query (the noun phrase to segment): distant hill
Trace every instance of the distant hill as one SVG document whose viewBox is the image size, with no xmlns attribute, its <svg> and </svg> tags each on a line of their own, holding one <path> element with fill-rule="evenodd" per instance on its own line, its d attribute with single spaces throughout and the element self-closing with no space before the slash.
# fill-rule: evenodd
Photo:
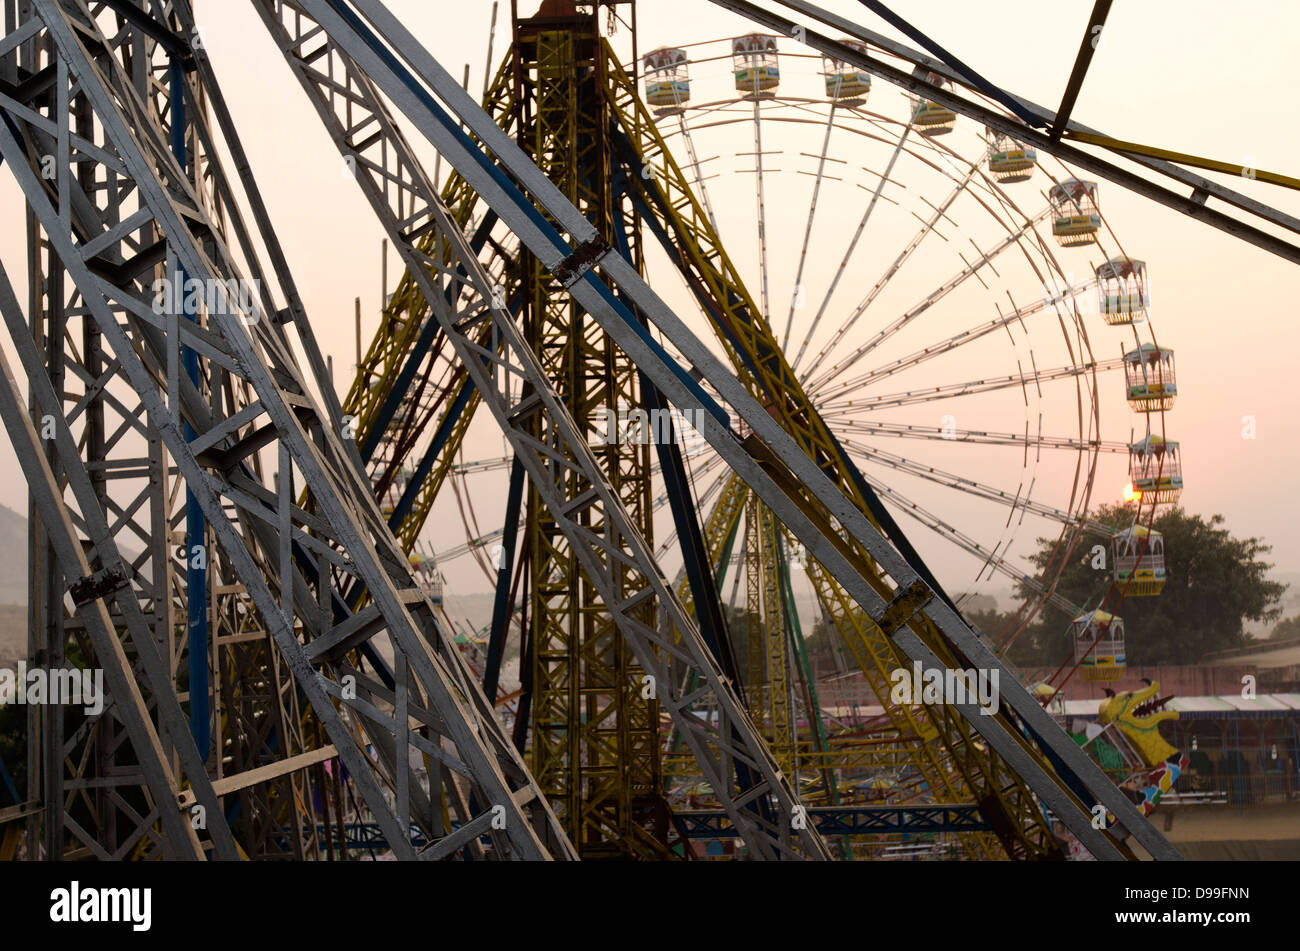
<svg viewBox="0 0 1300 951">
<path fill-rule="evenodd" d="M 8 557 L 0 558 L 0 668 L 11 668 L 26 654 L 27 646 L 27 526 L 25 517 L 0 504 L 0 550 L 7 553 Z"/>
<path fill-rule="evenodd" d="M 0 550 L 7 555 L 0 559 L 0 604 L 13 604 L 26 605 L 28 588 L 27 565 L 27 524 L 26 517 L 0 504 Z"/>
<path fill-rule="evenodd" d="M 0 669 L 11 669 L 27 654 L 27 611 L 26 607 L 10 604 L 0 604 Z"/>
<path fill-rule="evenodd" d="M 1300 573 L 1275 570 L 1269 574 L 1271 579 L 1288 585 L 1288 589 L 1281 598 L 1282 613 L 1280 619 L 1269 622 L 1246 622 L 1245 629 L 1248 634 L 1258 638 L 1267 638 L 1275 626 L 1282 619 L 1300 616 Z"/>
</svg>

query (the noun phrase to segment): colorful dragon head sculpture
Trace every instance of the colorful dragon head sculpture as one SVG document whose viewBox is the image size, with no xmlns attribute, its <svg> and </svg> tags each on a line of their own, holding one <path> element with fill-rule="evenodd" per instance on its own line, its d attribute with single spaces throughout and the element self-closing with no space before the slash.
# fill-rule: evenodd
<svg viewBox="0 0 1300 951">
<path fill-rule="evenodd" d="M 1116 693 L 1109 690 L 1099 709 L 1098 722 L 1104 725 L 1115 723 L 1151 770 L 1142 782 L 1125 783 L 1125 787 L 1144 815 L 1150 815 L 1163 796 L 1171 790 L 1182 772 L 1187 769 L 1189 758 L 1160 736 L 1159 723 L 1169 720 L 1177 720 L 1179 713 L 1165 709 L 1172 696 L 1159 697 L 1159 682 L 1143 681 L 1147 685 L 1141 689 Z"/>
<path fill-rule="evenodd" d="M 1154 767 L 1178 751 L 1159 734 L 1159 724 L 1167 720 L 1177 720 L 1179 713 L 1165 708 L 1173 696 L 1158 697 L 1159 682 L 1150 682 L 1142 689 L 1115 693 L 1108 691 L 1108 697 L 1099 707 L 1098 722 L 1103 725 L 1115 722 L 1141 756 L 1146 765 Z"/>
</svg>

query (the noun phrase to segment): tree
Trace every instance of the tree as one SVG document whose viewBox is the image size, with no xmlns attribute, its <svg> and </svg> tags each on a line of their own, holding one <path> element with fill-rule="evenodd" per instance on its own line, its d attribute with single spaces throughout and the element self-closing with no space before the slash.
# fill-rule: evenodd
<svg viewBox="0 0 1300 951">
<path fill-rule="evenodd" d="M 804 642 L 806 650 L 810 656 L 815 654 L 830 653 L 833 649 L 830 632 L 822 616 L 818 616 L 815 620 L 811 633 L 805 637 Z"/>
<path fill-rule="evenodd" d="M 1006 653 L 1006 658 L 1018 668 L 1055 667 L 1063 661 L 1070 648 L 1068 640 L 1061 638 L 1057 632 L 1050 632 L 1040 625 L 1034 625 L 1022 633 L 1012 644 Z M 1013 620 L 1014 612 L 1001 612 L 995 609 L 989 610 L 962 610 L 963 618 L 978 632 L 983 634 L 993 643 L 1000 643 L 999 638 Z"/>
<path fill-rule="evenodd" d="M 1282 621 L 1274 627 L 1270 633 L 1270 639 L 1282 639 L 1300 637 L 1300 614 Z"/>
<path fill-rule="evenodd" d="M 1281 615 L 1280 599 L 1288 586 L 1266 577 L 1273 566 L 1261 560 L 1272 548 L 1258 538 L 1235 538 L 1223 527 L 1224 517 L 1216 514 L 1207 520 L 1175 506 L 1158 515 L 1151 526 L 1164 535 L 1167 582 L 1159 597 L 1126 597 L 1119 612 L 1125 623 L 1127 656 L 1130 664 L 1189 664 L 1198 662 L 1205 654 L 1246 644 L 1245 621 L 1274 621 Z M 1087 610 L 1096 607 L 1106 593 L 1113 571 L 1111 546 L 1105 545 L 1105 569 L 1094 566 L 1093 540 L 1087 536 L 1063 567 L 1056 591 Z M 1036 628 L 1040 635 L 1068 644 L 1071 618 L 1051 604 L 1044 606 Z M 1119 531 L 1133 524 L 1134 507 L 1130 504 L 1102 505 L 1092 519 Z M 1031 560 L 1050 576 L 1055 567 L 1052 554 L 1054 540 L 1039 539 L 1040 549 Z M 1028 594 L 1022 584 L 1021 596 Z"/>
</svg>

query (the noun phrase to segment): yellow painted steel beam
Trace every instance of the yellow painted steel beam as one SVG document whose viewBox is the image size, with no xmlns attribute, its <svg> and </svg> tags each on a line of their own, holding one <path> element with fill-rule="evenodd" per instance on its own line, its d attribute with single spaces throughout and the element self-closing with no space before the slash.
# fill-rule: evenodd
<svg viewBox="0 0 1300 951">
<path fill-rule="evenodd" d="M 779 573 L 780 568 L 778 523 L 768 506 L 758 504 L 757 509 L 762 588 L 762 634 L 766 650 L 769 722 L 773 755 L 784 773 L 793 779 L 795 775 L 795 734 L 791 704 L 791 666 L 786 622 Z"/>
<path fill-rule="evenodd" d="M 767 660 L 763 627 L 762 570 L 762 548 L 758 512 L 761 502 L 751 493 L 746 506 L 744 565 L 746 576 L 746 610 L 744 620 L 746 652 L 746 668 L 745 693 L 751 718 L 761 730 L 765 720 L 764 687 Z"/>
<path fill-rule="evenodd" d="M 1300 191 L 1300 179 L 1282 174 L 1141 144 L 1112 138 L 1107 136 L 1079 131 L 1065 131 L 1063 138 L 1104 147 L 1112 151 L 1159 159 L 1206 170 L 1224 173 L 1281 186 Z"/>
<path fill-rule="evenodd" d="M 642 671 L 554 518 L 530 486 L 527 515 L 533 684 L 529 759 L 533 771 L 583 858 L 670 858 L 666 828 L 654 829 L 651 817 L 659 810 L 662 784 L 658 701 L 644 688 Z M 618 228 L 636 245 L 636 227 L 615 204 L 611 188 L 607 82 L 595 17 L 581 16 L 566 25 L 518 21 L 512 50 L 517 142 L 611 244 Z M 520 259 L 524 332 L 576 423 L 585 430 L 612 488 L 647 540 L 652 541 L 651 448 L 646 441 L 604 438 L 605 411 L 643 406 L 637 369 L 543 263 L 525 252 Z M 632 599 L 645 580 L 628 568 L 620 596 Z M 641 622 L 653 627 L 657 608 L 652 600 L 641 607 Z M 582 515 L 598 530 L 603 513 L 593 508 Z M 545 444 L 550 434 L 541 430 L 534 435 Z M 577 485 L 567 495 L 577 497 L 584 489 Z"/>
</svg>

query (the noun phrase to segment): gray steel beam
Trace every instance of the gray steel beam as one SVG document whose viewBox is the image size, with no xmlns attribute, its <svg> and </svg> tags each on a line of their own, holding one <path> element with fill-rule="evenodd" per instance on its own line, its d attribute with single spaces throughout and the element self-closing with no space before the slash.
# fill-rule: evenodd
<svg viewBox="0 0 1300 951">
<path fill-rule="evenodd" d="M 127 580 L 129 576 L 104 524 L 96 526 L 97 553 L 104 566 L 97 572 L 91 568 L 79 540 L 56 477 L 23 402 L 6 356 L 0 349 L 0 418 L 4 423 L 75 604 L 76 614 L 85 624 L 105 674 L 114 707 L 123 720 L 164 831 L 163 846 L 167 857 L 199 861 L 205 856 L 188 814 L 181 812 L 176 797 L 179 788 L 107 606 L 121 595 L 125 607 L 134 596 Z M 183 738 L 179 750 L 190 771 L 198 765 L 197 784 L 205 806 L 213 813 L 219 853 L 225 858 L 237 857 L 221 809 L 192 746 L 185 751 Z M 70 434 L 63 425 L 56 430 L 65 473 L 79 476 L 78 494 L 82 496 L 89 487 Z M 6 274 L 0 268 L 0 306 L 8 319 L 16 316 L 17 304 Z M 159 674 L 156 652 L 137 642 L 142 657 L 155 675 Z M 165 713 L 175 725 L 181 713 L 174 696 Z M 152 683 L 158 696 L 168 696 L 169 676 Z M 138 641 L 143 624 L 131 625 Z M 13 341 L 18 345 L 31 342 L 22 335 Z M 93 507 L 81 513 L 93 520 Z M 62 803 L 47 803 L 48 807 L 61 808 Z M 143 621 L 136 610 L 131 620 Z"/>
<path fill-rule="evenodd" d="M 134 396 L 113 385 L 112 364 L 93 323 L 81 319 L 77 288 L 65 280 L 60 260 L 43 242 L 39 223 L 29 213 L 29 328 L 12 300 L 5 313 L 30 382 L 32 413 L 41 412 L 43 434 L 65 404 L 68 422 L 79 427 L 74 446 L 59 449 L 55 438 L 42 439 L 51 466 L 65 470 L 81 513 L 72 518 L 93 565 L 98 551 L 126 571 L 130 584 L 109 601 L 112 621 L 157 725 L 157 734 L 174 773 L 198 774 L 194 787 L 213 824 L 219 858 L 237 857 L 217 800 L 205 791 L 208 780 L 176 700 L 173 662 L 177 649 L 171 602 L 177 587 L 169 541 L 170 479 L 158 441 L 150 437 Z M 36 717 L 43 722 L 28 729 L 30 747 L 42 751 L 32 774 L 51 806 L 39 816 L 47 856 L 72 855 L 82 848 L 119 858 L 128 849 L 154 849 L 156 815 L 141 815 L 126 804 L 125 794 L 144 787 L 131 742 L 112 706 L 94 725 L 62 737 L 62 716 Z M 54 100 L 67 73 L 46 57 L 41 21 L 22 5 L 23 24 L 4 42 L 4 74 L 12 80 L 19 67 L 49 77 L 41 86 L 46 118 L 9 98 L 3 102 L 25 131 L 29 162 L 42 166 L 52 157 L 67 171 L 57 174 L 70 208 L 69 222 L 81 233 L 128 234 L 139 222 L 118 221 L 121 202 L 111 167 L 69 166 L 69 152 L 99 152 L 83 133 L 94 128 L 85 111 Z M 81 641 L 84 623 L 66 616 L 58 554 L 41 541 L 29 555 L 34 581 L 31 662 L 53 667 L 65 663 L 65 648 Z M 115 33 L 104 54 L 134 62 L 132 82 L 143 97 L 157 95 L 156 45 L 126 26 Z M 117 557 L 112 534 L 130 538 L 144 549 L 128 563 Z M 66 812 L 87 803 L 99 811 L 92 823 L 65 823 Z M 103 243 L 86 249 L 102 267 L 115 268 L 113 252 Z M 43 519 L 33 496 L 31 525 L 43 533 Z M 12 91 L 16 96 L 36 92 L 29 83 Z M 22 48 L 11 36 L 28 37 L 29 45 Z M 116 658 L 107 654 L 101 663 L 114 665 Z"/>
<path fill-rule="evenodd" d="M 1079 48 L 1060 106 L 1054 119 L 1049 133 L 1052 138 L 1058 139 L 1066 128 L 1100 37 L 1100 32 L 1103 28 L 1112 4 L 1112 0 L 1095 0 L 1094 8 Z"/>
</svg>

